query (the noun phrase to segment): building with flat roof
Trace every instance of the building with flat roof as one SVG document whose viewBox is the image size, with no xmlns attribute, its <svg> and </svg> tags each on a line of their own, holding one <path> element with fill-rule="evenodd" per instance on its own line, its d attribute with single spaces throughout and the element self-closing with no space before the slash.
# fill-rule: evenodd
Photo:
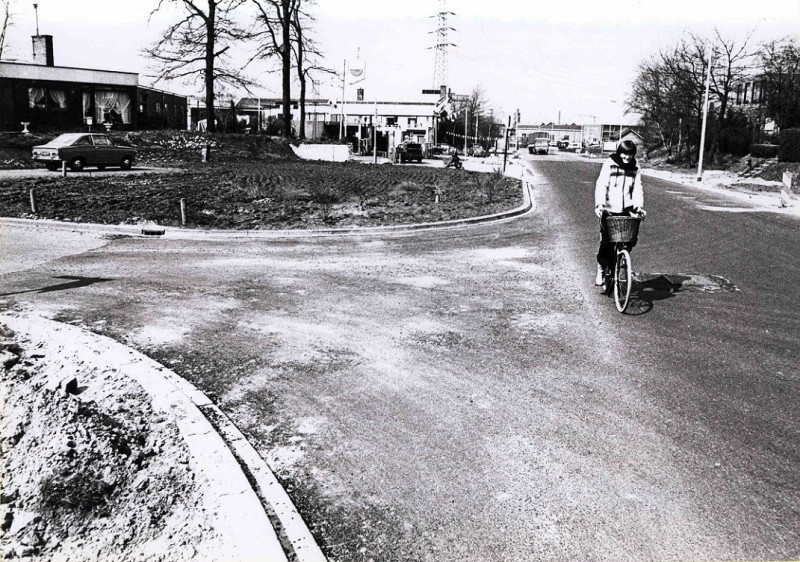
<svg viewBox="0 0 800 562">
<path fill-rule="evenodd" d="M 33 36 L 34 57 L 32 63 L 0 62 L 0 131 L 19 131 L 23 128 L 34 130 L 72 130 L 89 125 L 104 125 L 115 128 L 173 127 L 186 128 L 186 97 L 139 85 L 137 73 L 59 66 L 54 65 L 52 36 Z"/>
</svg>

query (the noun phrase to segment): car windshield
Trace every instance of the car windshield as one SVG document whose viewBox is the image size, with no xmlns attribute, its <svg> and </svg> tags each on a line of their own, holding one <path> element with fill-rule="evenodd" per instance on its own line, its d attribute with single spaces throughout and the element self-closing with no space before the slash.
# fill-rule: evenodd
<svg viewBox="0 0 800 562">
<path fill-rule="evenodd" d="M 67 134 L 63 134 L 50 141 L 44 146 L 55 147 L 62 147 L 71 145 L 75 140 L 85 135 L 82 133 L 69 133 Z"/>
</svg>

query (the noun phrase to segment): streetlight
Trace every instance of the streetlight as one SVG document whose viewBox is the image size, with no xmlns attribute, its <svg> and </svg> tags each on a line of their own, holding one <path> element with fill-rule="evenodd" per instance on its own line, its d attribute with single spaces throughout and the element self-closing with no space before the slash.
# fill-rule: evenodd
<svg viewBox="0 0 800 562">
<path fill-rule="evenodd" d="M 707 45 L 707 50 L 709 53 L 709 57 L 705 88 L 705 92 L 703 110 L 703 117 L 701 130 L 701 134 L 698 163 L 697 180 L 698 182 L 702 181 L 702 172 L 706 131 L 706 127 L 708 111 L 708 103 L 711 71 L 712 61 L 711 44 L 710 41 Z"/>
</svg>

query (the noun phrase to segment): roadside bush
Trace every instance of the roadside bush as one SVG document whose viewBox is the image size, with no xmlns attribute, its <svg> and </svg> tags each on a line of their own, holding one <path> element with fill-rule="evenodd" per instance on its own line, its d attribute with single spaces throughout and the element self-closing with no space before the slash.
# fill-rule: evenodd
<svg viewBox="0 0 800 562">
<path fill-rule="evenodd" d="M 794 128 L 796 129 L 790 129 L 782 130 L 780 134 L 780 143 L 778 151 L 778 159 L 782 162 L 800 162 L 800 129 Z"/>
<path fill-rule="evenodd" d="M 748 128 L 740 127 L 732 127 L 720 131 L 720 152 L 727 154 L 731 154 L 737 156 L 744 156 L 750 153 L 750 148 L 752 141 L 752 133 Z"/>
<path fill-rule="evenodd" d="M 777 156 L 779 147 L 778 145 L 766 144 L 751 144 L 750 147 L 750 155 L 754 157 L 763 158 L 773 158 Z"/>
</svg>

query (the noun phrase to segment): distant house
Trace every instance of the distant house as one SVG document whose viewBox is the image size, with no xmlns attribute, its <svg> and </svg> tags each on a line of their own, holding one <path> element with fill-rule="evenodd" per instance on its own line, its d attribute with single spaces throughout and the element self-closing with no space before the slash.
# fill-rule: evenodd
<svg viewBox="0 0 800 562">
<path fill-rule="evenodd" d="M 775 133 L 776 126 L 775 122 L 767 117 L 767 113 L 764 93 L 765 85 L 764 80 L 756 76 L 751 76 L 733 84 L 733 92 L 729 99 L 729 105 L 731 109 L 742 111 L 757 136 L 761 133 Z"/>
<path fill-rule="evenodd" d="M 89 125 L 128 129 L 148 127 L 168 127 L 185 128 L 186 97 L 139 86 L 137 73 L 58 66 L 54 64 L 52 36 L 34 36 L 34 63 L 20 63 L 0 62 L 0 131 L 20 131 L 24 123 L 33 130 L 39 129 L 72 130 Z"/>
</svg>

